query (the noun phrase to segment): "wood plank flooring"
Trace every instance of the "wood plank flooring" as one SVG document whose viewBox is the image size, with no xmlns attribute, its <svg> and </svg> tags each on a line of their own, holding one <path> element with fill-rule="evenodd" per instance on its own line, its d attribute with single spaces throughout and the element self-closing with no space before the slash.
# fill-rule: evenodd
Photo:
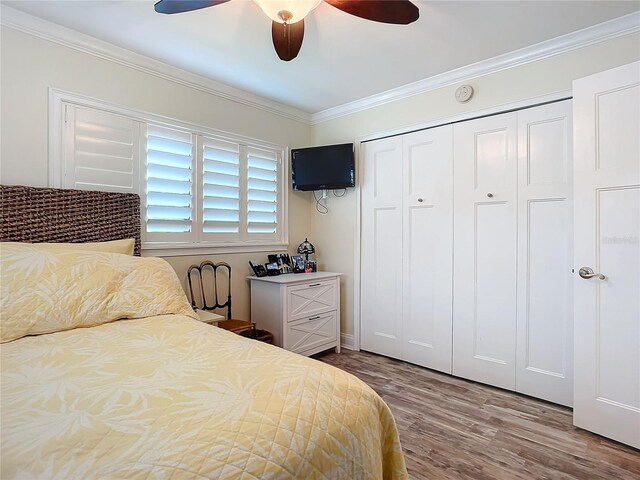
<svg viewBox="0 0 640 480">
<path fill-rule="evenodd" d="M 640 480 L 640 452 L 573 426 L 571 409 L 499 389 L 468 381 L 388 358 L 364 352 L 344 351 L 340 354 L 324 353 L 315 358 L 354 374 L 373 388 L 387 403 L 395 416 L 410 476 L 414 479 L 523 479 Z"/>
</svg>

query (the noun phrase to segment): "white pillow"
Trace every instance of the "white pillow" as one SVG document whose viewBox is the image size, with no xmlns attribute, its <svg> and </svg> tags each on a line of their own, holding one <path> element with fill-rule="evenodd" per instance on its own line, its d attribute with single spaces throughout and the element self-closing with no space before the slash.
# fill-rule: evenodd
<svg viewBox="0 0 640 480">
<path fill-rule="evenodd" d="M 134 255 L 135 240 L 134 238 L 125 239 L 101 242 L 71 243 L 33 243 L 11 242 L 2 242 L 5 244 L 15 246 L 25 245 L 26 246 L 53 251 L 83 250 L 84 251 L 94 251 L 123 254 L 128 255 Z"/>
<path fill-rule="evenodd" d="M 3 243 L 0 247 L 0 270 L 2 274 L 0 306 L 0 342 L 4 343 L 29 335 L 49 333 L 81 327 L 90 327 L 120 319 L 131 319 L 167 314 L 179 314 L 197 318 L 189 303 L 173 268 L 164 259 L 153 257 L 138 257 L 119 254 L 81 250 L 55 251 L 27 246 Z"/>
</svg>

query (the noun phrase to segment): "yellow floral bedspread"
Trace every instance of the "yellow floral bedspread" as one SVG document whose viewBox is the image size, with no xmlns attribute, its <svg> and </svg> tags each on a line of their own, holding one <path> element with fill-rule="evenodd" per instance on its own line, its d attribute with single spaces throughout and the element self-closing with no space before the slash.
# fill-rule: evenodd
<svg viewBox="0 0 640 480">
<path fill-rule="evenodd" d="M 407 478 L 394 420 L 386 404 L 364 383 L 339 369 L 212 327 L 182 315 L 163 315 L 21 338 L 1 345 L 1 478 L 89 479 L 93 478 L 130 479 L 348 479 Z"/>
</svg>

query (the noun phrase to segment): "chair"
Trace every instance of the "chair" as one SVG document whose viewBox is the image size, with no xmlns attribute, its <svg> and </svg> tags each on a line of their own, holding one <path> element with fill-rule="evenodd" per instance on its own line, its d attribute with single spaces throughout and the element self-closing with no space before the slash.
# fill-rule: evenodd
<svg viewBox="0 0 640 480">
<path fill-rule="evenodd" d="M 245 332 L 249 332 L 251 338 L 255 338 L 256 334 L 255 324 L 249 321 L 233 319 L 232 314 L 231 279 L 231 266 L 225 262 L 214 263 L 210 261 L 204 261 L 199 265 L 194 265 L 190 266 L 187 272 L 189 288 L 191 297 L 191 304 L 194 310 L 198 309 L 196 298 L 194 295 L 192 276 L 197 270 L 199 281 L 199 287 L 203 305 L 201 309 L 207 311 L 211 311 L 218 308 L 227 310 L 226 320 L 221 320 L 217 322 L 217 326 L 226 330 L 239 334 Z M 222 270 L 227 269 L 228 293 L 226 302 L 221 303 L 219 299 L 219 285 L 218 281 L 219 277 L 218 269 Z M 203 273 L 210 268 L 213 278 L 212 286 L 213 292 L 213 304 L 208 304 Z"/>
</svg>

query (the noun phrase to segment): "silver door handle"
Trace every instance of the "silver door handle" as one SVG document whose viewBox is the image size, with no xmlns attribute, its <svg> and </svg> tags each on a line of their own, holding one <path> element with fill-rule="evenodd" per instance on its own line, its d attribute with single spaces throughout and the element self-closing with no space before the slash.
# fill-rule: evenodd
<svg viewBox="0 0 640 480">
<path fill-rule="evenodd" d="M 599 278 L 600 280 L 604 280 L 606 279 L 605 275 L 604 275 L 600 273 L 596 273 L 589 267 L 583 267 L 581 268 L 580 268 L 578 273 L 581 278 L 588 279 L 595 277 Z"/>
</svg>

